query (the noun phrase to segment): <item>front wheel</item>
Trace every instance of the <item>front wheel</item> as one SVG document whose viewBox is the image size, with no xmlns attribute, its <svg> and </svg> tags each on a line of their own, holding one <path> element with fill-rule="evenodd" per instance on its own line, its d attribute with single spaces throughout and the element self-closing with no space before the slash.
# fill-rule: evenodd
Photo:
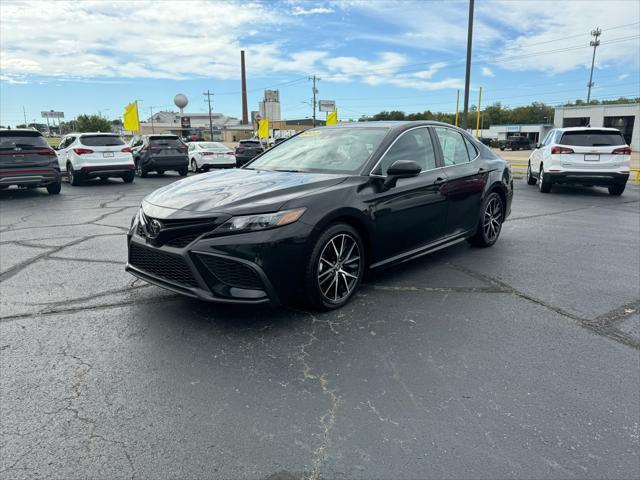
<svg viewBox="0 0 640 480">
<path fill-rule="evenodd" d="M 530 161 L 527 168 L 527 184 L 530 185 L 536 185 L 537 181 L 537 180 L 532 174 Z"/>
<path fill-rule="evenodd" d="M 500 234 L 502 225 L 505 217 L 505 206 L 500 196 L 495 192 L 491 192 L 484 200 L 480 212 L 480 217 L 475 234 L 466 240 L 472 245 L 479 247 L 490 247 L 496 242 Z"/>
<path fill-rule="evenodd" d="M 624 192 L 626 185 L 627 184 L 617 184 L 608 187 L 609 194 L 612 196 L 620 196 Z"/>
<path fill-rule="evenodd" d="M 314 247 L 307 265 L 305 277 L 305 288 L 308 301 L 315 308 L 323 310 L 330 310 L 339 308 L 345 305 L 354 294 L 360 285 L 364 272 L 365 261 L 363 244 L 359 234 L 354 228 L 347 224 L 339 223 L 331 226 L 319 237 Z"/>
<path fill-rule="evenodd" d="M 198 167 L 195 159 L 191 159 L 191 171 L 194 173 L 198 173 Z"/>
<path fill-rule="evenodd" d="M 142 165 L 142 163 L 140 159 L 139 158 L 136 162 L 136 173 L 139 177 L 143 178 L 147 177 L 148 172 L 147 171 Z"/>
</svg>

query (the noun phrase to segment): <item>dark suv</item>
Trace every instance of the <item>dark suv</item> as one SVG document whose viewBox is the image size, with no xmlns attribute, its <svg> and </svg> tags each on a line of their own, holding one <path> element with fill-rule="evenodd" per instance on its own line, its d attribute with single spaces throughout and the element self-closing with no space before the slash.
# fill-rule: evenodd
<svg viewBox="0 0 640 480">
<path fill-rule="evenodd" d="M 5 189 L 12 185 L 29 188 L 45 187 L 50 194 L 58 194 L 61 190 L 61 174 L 56 153 L 49 145 L 40 132 L 34 130 L 20 129 L 10 130 L 3 128 L 0 132 L 0 188 Z"/>
<path fill-rule="evenodd" d="M 158 134 L 156 135 L 145 135 L 134 137 L 130 143 L 137 174 L 141 177 L 146 177 L 148 172 L 154 171 L 161 175 L 168 170 L 177 171 L 180 176 L 187 176 L 189 163 L 188 159 L 187 147 L 178 136 L 167 134 Z"/>
<path fill-rule="evenodd" d="M 264 150 L 259 140 L 253 139 L 248 140 L 240 140 L 238 145 L 235 150 L 235 154 L 237 166 L 240 167 L 247 163 L 255 157 L 263 152 Z"/>
<path fill-rule="evenodd" d="M 527 137 L 521 136 L 512 136 L 503 141 L 500 141 L 499 146 L 500 150 L 510 149 L 513 150 L 527 149 L 528 150 L 532 148 L 531 142 Z"/>
</svg>

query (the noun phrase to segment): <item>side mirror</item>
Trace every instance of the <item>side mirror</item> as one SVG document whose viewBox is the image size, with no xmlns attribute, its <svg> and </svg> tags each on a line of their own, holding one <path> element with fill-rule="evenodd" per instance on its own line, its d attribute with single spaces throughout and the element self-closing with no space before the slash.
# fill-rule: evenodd
<svg viewBox="0 0 640 480">
<path fill-rule="evenodd" d="M 422 169 L 415 161 L 407 160 L 396 160 L 387 170 L 387 177 L 384 183 L 385 190 L 394 187 L 399 178 L 407 178 L 419 175 Z"/>
</svg>

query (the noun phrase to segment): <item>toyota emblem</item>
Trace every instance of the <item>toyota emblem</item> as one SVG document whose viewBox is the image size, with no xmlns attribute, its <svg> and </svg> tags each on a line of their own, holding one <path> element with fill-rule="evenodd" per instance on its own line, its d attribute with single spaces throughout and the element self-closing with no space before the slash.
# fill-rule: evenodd
<svg viewBox="0 0 640 480">
<path fill-rule="evenodd" d="M 147 233 L 149 238 L 154 239 L 158 236 L 162 228 L 162 223 L 157 220 L 153 219 L 149 219 L 146 226 Z"/>
</svg>

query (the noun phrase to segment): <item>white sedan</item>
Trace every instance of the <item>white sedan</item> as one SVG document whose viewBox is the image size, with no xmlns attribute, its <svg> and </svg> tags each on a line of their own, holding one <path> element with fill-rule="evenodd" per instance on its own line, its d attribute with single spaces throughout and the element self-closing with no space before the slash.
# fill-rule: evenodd
<svg viewBox="0 0 640 480">
<path fill-rule="evenodd" d="M 207 171 L 213 168 L 236 168 L 236 158 L 233 150 L 227 147 L 223 144 L 219 142 L 192 142 L 188 144 L 188 153 L 190 161 L 190 167 L 193 172 Z"/>
</svg>

